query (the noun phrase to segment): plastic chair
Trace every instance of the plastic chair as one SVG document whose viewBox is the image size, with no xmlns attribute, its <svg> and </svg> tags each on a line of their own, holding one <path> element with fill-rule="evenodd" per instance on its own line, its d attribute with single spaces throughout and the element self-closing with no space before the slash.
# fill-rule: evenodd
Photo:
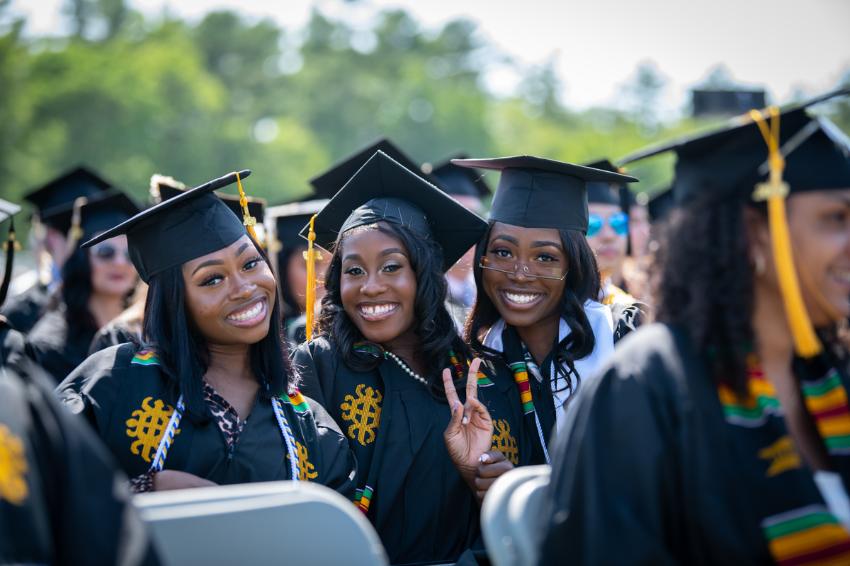
<svg viewBox="0 0 850 566">
<path fill-rule="evenodd" d="M 487 493 L 482 508 L 481 519 L 483 535 L 488 554 L 494 566 L 524 566 L 536 564 L 538 554 L 537 541 L 544 518 L 541 511 L 550 477 L 551 468 L 547 465 L 519 467 L 505 474 L 496 481 Z"/>
<path fill-rule="evenodd" d="M 354 505 L 336 492 L 318 484 L 285 482 L 270 482 L 183 490 L 138 495 L 133 500 L 147 526 L 163 563 L 174 566 L 192 564 L 217 565 L 249 564 L 253 565 L 296 564 L 309 566 L 316 565 L 343 564 L 354 566 L 386 565 L 387 559 L 379 538 L 370 523 Z"/>
</svg>

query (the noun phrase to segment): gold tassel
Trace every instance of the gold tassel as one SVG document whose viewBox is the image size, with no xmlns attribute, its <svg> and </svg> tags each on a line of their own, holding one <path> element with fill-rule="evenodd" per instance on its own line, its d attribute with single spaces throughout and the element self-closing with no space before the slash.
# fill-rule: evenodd
<svg viewBox="0 0 850 566">
<path fill-rule="evenodd" d="M 306 338 L 308 342 L 312 339 L 314 318 L 314 307 L 316 292 L 316 267 L 317 253 L 314 248 L 314 244 L 316 236 L 314 229 L 314 224 L 317 214 L 314 214 L 309 221 L 308 242 L 308 248 L 306 254 L 306 280 L 305 303 L 306 331 Z"/>
<path fill-rule="evenodd" d="M 71 226 L 67 236 L 67 249 L 69 257 L 75 250 L 80 239 L 84 236 L 84 232 L 82 228 L 82 208 L 87 204 L 88 200 L 86 197 L 79 197 L 74 201 Z"/>
<path fill-rule="evenodd" d="M 754 110 L 750 112 L 750 116 L 759 128 L 768 147 L 769 178 L 767 182 L 756 185 L 753 197 L 756 201 L 767 201 L 769 224 L 773 255 L 778 281 L 797 354 L 804 358 L 811 358 L 821 353 L 823 348 L 816 334 L 804 304 L 793 260 L 793 255 L 786 214 L 785 200 L 789 193 L 789 187 L 782 179 L 785 162 L 779 147 L 780 136 L 779 131 L 780 114 L 778 108 L 772 107 L 768 109 L 770 120 L 770 130 L 764 117 L 759 111 Z"/>
<path fill-rule="evenodd" d="M 255 231 L 254 227 L 256 224 L 256 218 L 250 215 L 248 207 L 248 200 L 243 188 L 240 176 L 236 171 L 237 183 L 240 199 L 240 203 L 243 213 L 243 222 L 249 234 L 255 242 L 260 243 Z"/>
</svg>

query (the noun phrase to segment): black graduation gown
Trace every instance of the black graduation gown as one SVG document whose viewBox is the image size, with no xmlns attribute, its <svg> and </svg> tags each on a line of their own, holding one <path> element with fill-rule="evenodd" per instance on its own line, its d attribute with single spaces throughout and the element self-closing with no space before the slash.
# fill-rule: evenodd
<svg viewBox="0 0 850 566">
<path fill-rule="evenodd" d="M 47 286 L 38 283 L 18 295 L 9 297 L 0 311 L 6 318 L 11 326 L 20 332 L 26 334 L 31 330 L 47 310 L 50 296 Z"/>
<path fill-rule="evenodd" d="M 157 563 L 143 526 L 129 502 L 129 490 L 121 474 L 116 472 L 108 453 L 82 419 L 68 413 L 55 399 L 47 376 L 18 374 L 6 368 L 0 372 L 0 477 L 0 563 L 86 564 L 95 565 Z"/>
<path fill-rule="evenodd" d="M 170 392 L 158 359 L 149 351 L 138 351 L 134 344 L 123 344 L 105 349 L 89 357 L 58 388 L 59 397 L 72 412 L 84 414 L 128 476 L 135 477 L 148 471 L 176 400 Z M 259 397 L 234 447 L 229 448 L 219 427 L 212 419 L 196 424 L 185 414 L 167 456 L 164 468 L 184 471 L 220 484 L 232 484 L 292 479 L 287 451 L 270 401 Z M 282 405 L 297 443 L 299 478 L 326 485 L 349 498 L 353 493 L 354 459 L 343 436 L 334 422 L 320 406 L 309 399 L 296 405 L 289 396 L 284 396 Z"/>
<path fill-rule="evenodd" d="M 450 410 L 447 404 L 434 398 L 424 386 L 407 374 L 392 360 L 383 360 L 375 371 L 357 372 L 348 367 L 324 337 L 299 346 L 294 355 L 294 366 L 301 376 L 301 389 L 322 403 L 347 436 L 358 460 L 357 487 L 362 488 L 367 482 L 375 490 L 367 515 L 374 524 L 392 564 L 454 562 L 478 535 L 478 508 L 472 492 L 460 476 L 448 455 L 443 436 L 450 419 Z M 479 396 L 490 410 L 504 451 L 518 464 L 527 463 L 526 441 L 521 437 L 521 416 L 518 403 L 507 401 L 512 383 L 499 382 L 479 389 Z M 360 411 L 377 399 L 380 407 L 380 414 L 375 416 L 374 407 L 357 416 L 352 409 Z"/>
<path fill-rule="evenodd" d="M 759 524 L 762 518 L 755 512 L 761 478 L 747 481 L 733 430 L 725 421 L 717 390 L 682 329 L 655 324 L 642 327 L 622 341 L 601 378 L 580 390 L 577 409 L 568 422 L 566 434 L 558 438 L 549 493 L 551 507 L 545 511 L 546 525 L 541 552 L 541 564 L 559 564 L 567 557 L 571 564 L 763 564 L 773 562 Z"/>
<path fill-rule="evenodd" d="M 95 334 L 95 330 L 68 324 L 62 308 L 48 311 L 38 322 L 27 336 L 27 341 L 36 362 L 48 372 L 58 384 L 81 363 L 86 359 L 90 346 Z"/>
</svg>

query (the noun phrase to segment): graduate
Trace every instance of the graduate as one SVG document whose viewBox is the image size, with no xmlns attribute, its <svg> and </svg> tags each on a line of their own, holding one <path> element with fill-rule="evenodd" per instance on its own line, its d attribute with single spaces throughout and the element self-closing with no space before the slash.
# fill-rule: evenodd
<svg viewBox="0 0 850 566">
<path fill-rule="evenodd" d="M 601 279 L 601 289 L 600 302 L 611 309 L 614 322 L 614 337 L 615 343 L 642 324 L 645 316 L 638 300 L 624 289 L 626 283 L 624 272 L 630 254 L 634 249 L 631 233 L 631 223 L 630 210 L 642 208 L 636 203 L 626 183 L 587 182 L 588 204 L 588 220 L 587 241 L 595 256 Z M 587 164 L 590 167 L 618 173 L 620 169 L 605 159 Z"/>
<path fill-rule="evenodd" d="M 635 180 L 625 175 L 537 157 L 521 156 L 490 159 L 455 160 L 461 166 L 502 171 L 489 216 L 489 229 L 477 246 L 475 274 L 479 297 L 467 323 L 465 338 L 474 350 L 494 362 L 500 373 L 507 373 L 522 393 L 523 414 L 534 437 L 534 463 L 549 463 L 548 444 L 553 431 L 562 429 L 570 399 L 584 380 L 589 380 L 614 349 L 613 323 L 610 309 L 600 303 L 600 278 L 595 259 L 585 237 L 588 227 L 587 182 L 627 182 Z M 483 475 L 491 480 L 505 471 L 497 453 L 486 466 L 499 465 Z"/>
<path fill-rule="evenodd" d="M 27 564 L 152 564 L 156 563 L 142 525 L 129 504 L 129 490 L 114 489 L 116 473 L 108 455 L 83 422 L 69 414 L 55 399 L 49 378 L 21 354 L 24 337 L 0 316 L 0 562 Z M 7 237 L 3 244 L 5 260 L 3 280 L 0 284 L 0 307 L 4 301 L 12 270 L 16 240 L 11 218 L 21 209 L 18 205 L 0 199 L 0 222 L 11 219 Z"/>
<path fill-rule="evenodd" d="M 446 293 L 445 272 L 486 230 L 485 221 L 379 150 L 351 178 L 305 230 L 320 247 L 333 250 L 326 278 L 326 291 L 317 325 L 317 337 L 296 349 L 293 362 L 302 379 L 302 388 L 322 403 L 344 431 L 358 461 L 356 504 L 376 527 L 392 564 L 454 562 L 478 536 L 478 512 L 472 479 L 478 459 L 487 449 L 498 449 L 519 464 L 529 443 L 521 437 L 521 415 L 518 394 L 511 405 L 512 380 L 495 382 L 485 367 L 479 374 L 477 360 L 468 365 L 470 357 L 444 305 Z M 454 381 L 465 381 L 471 375 L 464 400 L 478 407 L 471 415 L 452 394 Z M 479 444 L 470 443 L 470 429 L 480 430 Z M 470 416 L 462 425 L 461 414 Z"/>
<path fill-rule="evenodd" d="M 136 492 L 274 480 L 314 481 L 351 496 L 355 463 L 343 435 L 322 409 L 295 389 L 282 336 L 276 282 L 263 249 L 249 232 L 253 222 L 244 209 L 242 221 L 211 191 L 237 182 L 243 195 L 241 182 L 251 171 L 244 171 L 218 178 L 150 208 L 85 243 L 89 249 L 119 235 L 126 235 L 133 264 L 149 287 L 144 315 L 144 349 L 130 343 L 108 348 L 89 357 L 57 389 L 68 409 L 86 416 L 128 476 Z"/>
<path fill-rule="evenodd" d="M 57 384 L 87 357 L 90 345 L 97 331 L 127 308 L 139 278 L 131 264 L 125 236 L 118 236 L 89 249 L 82 248 L 79 244 L 137 213 L 140 209 L 134 201 L 119 191 L 111 191 L 92 198 L 84 197 L 53 215 L 67 217 L 71 226 L 67 242 L 70 252 L 62 268 L 62 282 L 45 313 L 26 337 L 36 362 L 52 376 Z"/>
<path fill-rule="evenodd" d="M 31 239 L 34 243 L 33 254 L 36 260 L 34 279 L 25 290 L 11 296 L 0 312 L 13 327 L 24 334 L 28 333 L 48 308 L 51 296 L 61 283 L 60 272 L 69 251 L 66 238 L 70 227 L 70 217 L 60 213 L 80 197 L 93 198 L 112 188 L 111 184 L 86 166 L 77 166 L 53 179 L 44 185 L 27 193 L 24 198 L 35 210 L 31 220 Z"/>
<path fill-rule="evenodd" d="M 850 564 L 850 410 L 847 393 L 846 351 L 832 338 L 834 325 L 850 316 L 850 141 L 829 121 L 807 113 L 809 103 L 781 112 L 775 108 L 751 113 L 718 130 L 639 152 L 626 161 L 676 151 L 674 194 L 678 207 L 672 211 L 659 257 L 658 324 L 645 326 L 625 339 L 599 378 L 583 390 L 567 432 L 557 441 L 540 563 L 606 564 Z"/>
<path fill-rule="evenodd" d="M 273 228 L 269 252 L 275 261 L 283 310 L 285 334 L 290 344 L 296 346 L 306 340 L 306 305 L 307 267 L 305 257 L 307 242 L 300 235 L 300 231 L 313 215 L 319 212 L 327 203 L 329 199 L 315 199 L 285 204 L 269 208 L 267 212 L 268 224 Z M 316 305 L 324 295 L 323 280 L 330 255 L 319 253 L 315 264 L 317 282 L 316 291 Z"/>
</svg>

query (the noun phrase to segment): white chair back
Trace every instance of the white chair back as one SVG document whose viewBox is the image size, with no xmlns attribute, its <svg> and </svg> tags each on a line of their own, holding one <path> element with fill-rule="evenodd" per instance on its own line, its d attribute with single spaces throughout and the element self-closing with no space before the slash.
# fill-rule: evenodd
<svg viewBox="0 0 850 566">
<path fill-rule="evenodd" d="M 285 482 L 270 482 L 172 491 L 138 495 L 133 500 L 148 528 L 165 566 L 250 564 L 254 566 L 293 564 L 312 566 L 339 564 L 354 566 L 381 566 L 388 563 L 383 547 L 371 524 L 354 505 L 336 492 L 318 484 Z"/>
<path fill-rule="evenodd" d="M 544 499 L 550 476 L 551 469 L 548 465 L 518 467 L 500 477 L 491 487 L 486 496 L 482 507 L 481 520 L 484 539 L 488 554 L 494 566 L 527 566 L 536 564 L 538 554 L 537 541 L 544 518 L 541 514 Z"/>
</svg>

